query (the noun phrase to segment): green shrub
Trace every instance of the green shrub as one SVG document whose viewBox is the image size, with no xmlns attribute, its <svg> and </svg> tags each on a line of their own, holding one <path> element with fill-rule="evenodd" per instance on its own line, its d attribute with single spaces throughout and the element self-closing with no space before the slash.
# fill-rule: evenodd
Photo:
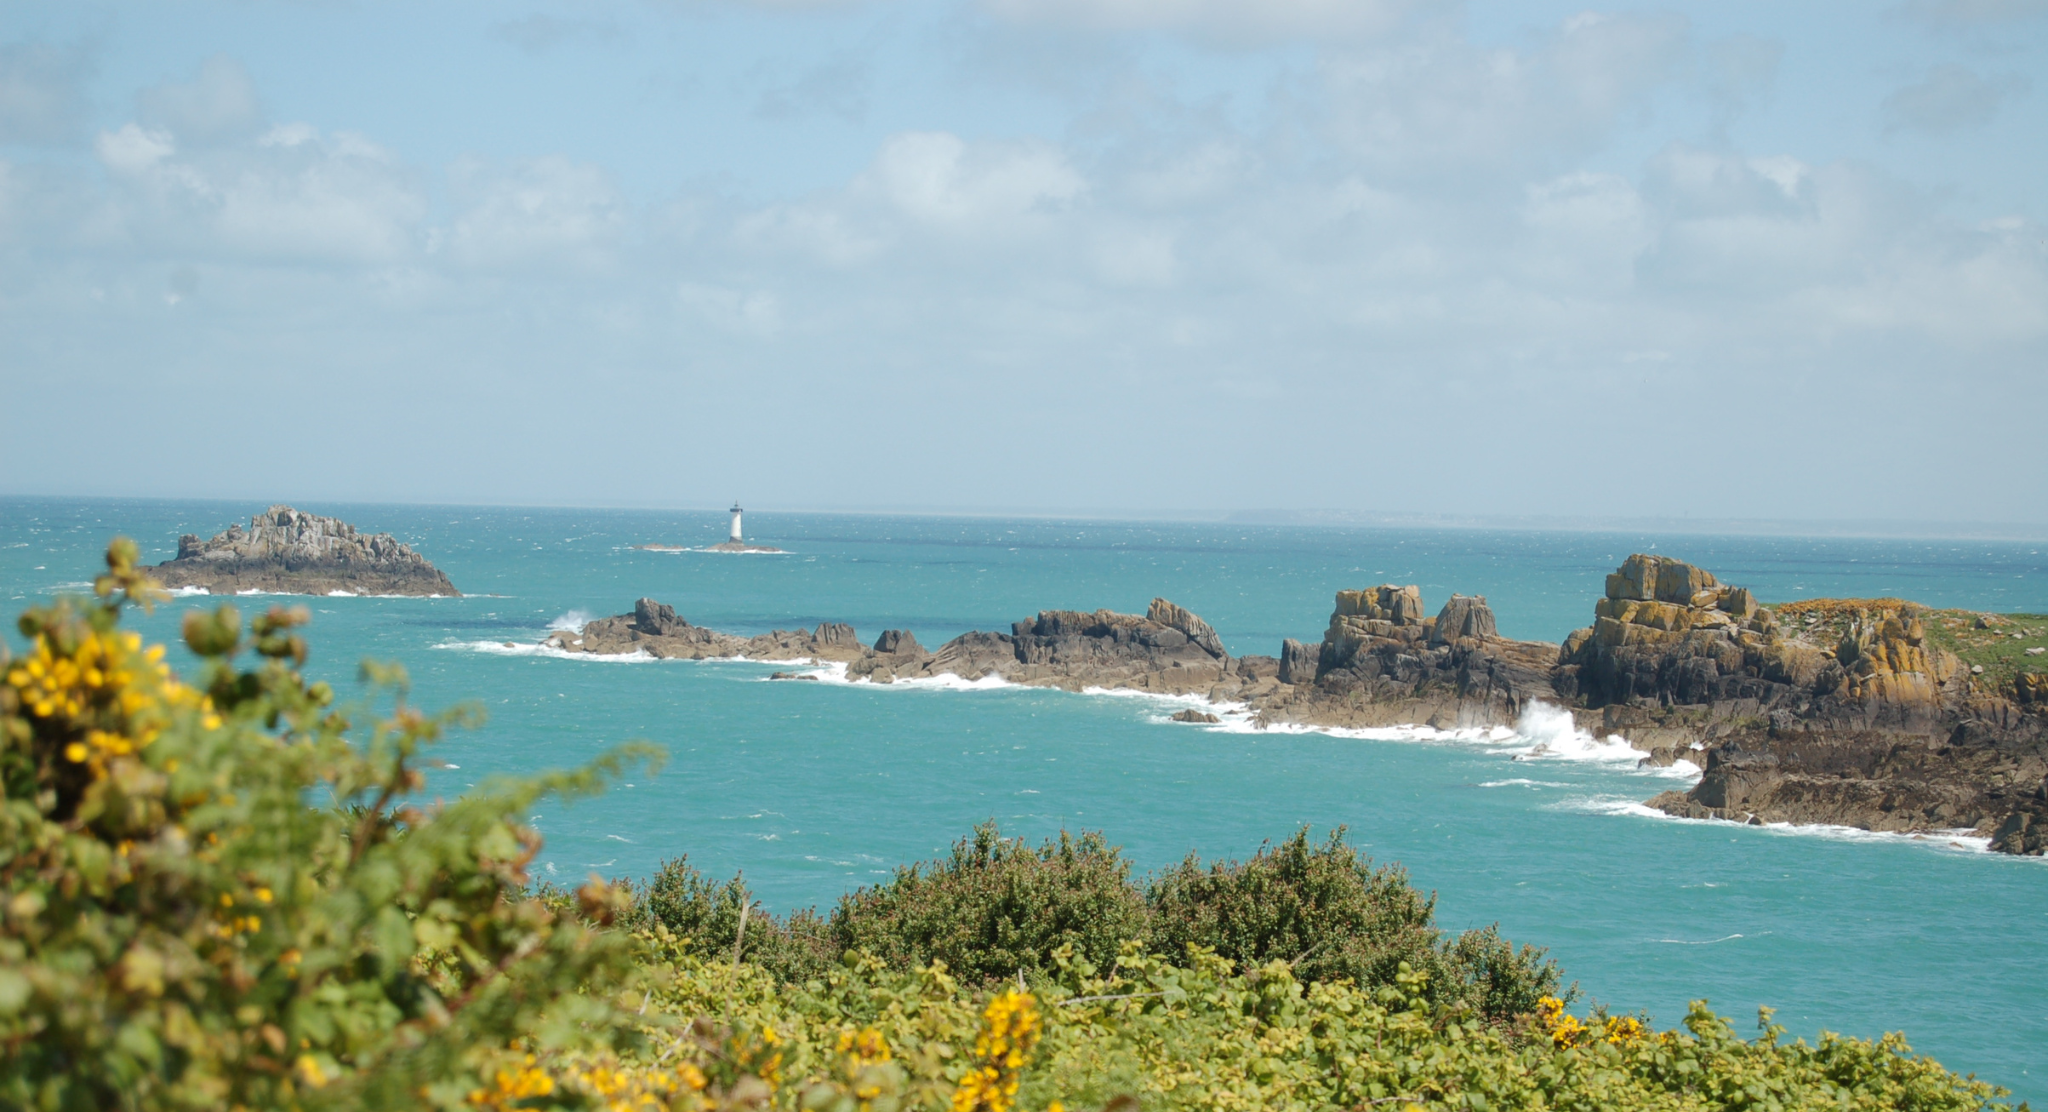
<svg viewBox="0 0 2048 1112">
<path fill-rule="evenodd" d="M 1532 1012 L 1539 998 L 1556 993 L 1560 973 L 1532 946 L 1518 952 L 1492 928 L 1447 941 L 1432 923 L 1434 898 L 1416 891 L 1399 865 L 1376 868 L 1345 842 L 1341 826 L 1320 846 L 1311 846 L 1306 827 L 1278 847 L 1264 846 L 1249 862 L 1219 861 L 1205 868 L 1194 854 L 1154 880 L 1147 895 L 1151 913 L 1149 941 L 1155 952 L 1171 957 L 1202 946 L 1249 969 L 1284 960 L 1303 982 L 1351 980 L 1362 986 L 1390 985 L 1404 963 L 1427 974 L 1434 999 L 1466 1005 L 1497 1021 Z"/>
<path fill-rule="evenodd" d="M 1065 945 L 1087 960 L 1107 964 L 1125 940 L 1145 937 L 1146 911 L 1142 895 L 1129 879 L 1130 864 L 1096 832 L 1075 837 L 1065 832 L 1034 850 L 1019 839 L 1005 840 L 990 821 L 956 844 L 947 860 L 901 867 L 890 882 L 849 894 L 835 907 L 830 924 L 834 941 L 843 949 L 864 951 L 899 969 L 911 969 L 942 960 L 954 974 L 972 983 L 1033 975 L 1050 968 L 1051 953 Z"/>
<path fill-rule="evenodd" d="M 61 600 L 21 616 L 29 652 L 10 662 L 0 646 L 0 872 L 6 882 L 0 963 L 0 1107 L 55 1109 L 385 1108 L 456 1107 L 510 1056 L 514 1039 L 537 1051 L 595 1039 L 628 1048 L 643 1036 L 618 1007 L 638 976 L 633 938 L 597 927 L 611 898 L 600 886 L 582 892 L 584 922 L 520 897 L 539 836 L 518 821 L 539 798 L 587 795 L 622 766 L 618 754 L 583 772 L 493 783 L 448 805 L 424 809 L 405 802 L 421 787 L 420 750 L 471 713 L 427 717 L 406 703 L 402 672 L 371 670 L 396 705 L 366 729 L 302 674 L 304 611 L 271 610 L 244 629 L 232 606 L 187 617 L 186 641 L 203 660 L 193 683 L 180 682 L 138 636 L 117 628 L 123 604 L 150 604 L 156 589 L 135 569 L 133 544 L 114 543 L 93 600 Z M 238 671 L 232 659 L 249 646 L 256 664 Z"/>
<path fill-rule="evenodd" d="M 707 879 L 683 857 L 664 861 L 648 884 L 636 893 L 635 913 L 647 924 L 659 923 L 690 949 L 709 957 L 726 956 L 757 964 L 781 981 L 799 984 L 822 975 L 840 956 L 827 924 L 814 910 L 805 907 L 781 919 L 755 905 L 741 875 L 721 884 Z M 747 909 L 743 936 L 741 909 Z M 631 892 L 630 881 L 621 885 Z"/>
</svg>

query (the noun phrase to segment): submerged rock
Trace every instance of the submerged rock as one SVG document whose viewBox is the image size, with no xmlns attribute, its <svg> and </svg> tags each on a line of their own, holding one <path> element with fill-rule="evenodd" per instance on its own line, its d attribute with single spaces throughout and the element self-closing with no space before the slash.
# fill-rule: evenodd
<svg viewBox="0 0 2048 1112">
<path fill-rule="evenodd" d="M 365 534 L 338 519 L 301 512 L 281 503 L 253 516 L 247 531 L 237 524 L 207 540 L 188 534 L 180 537 L 177 557 L 150 569 L 150 575 L 167 588 L 202 588 L 217 595 L 251 591 L 325 595 L 337 593 L 371 595 L 460 596 L 448 577 L 412 549 L 388 534 Z"/>
</svg>

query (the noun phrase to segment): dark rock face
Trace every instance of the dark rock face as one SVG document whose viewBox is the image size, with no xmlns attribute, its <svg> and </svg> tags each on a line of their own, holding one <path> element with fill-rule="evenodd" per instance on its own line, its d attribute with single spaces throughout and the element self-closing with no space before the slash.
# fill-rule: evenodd
<svg viewBox="0 0 2048 1112">
<path fill-rule="evenodd" d="M 885 630 L 877 639 L 873 647 L 877 654 L 894 656 L 903 655 L 922 657 L 926 652 L 909 630 Z"/>
<path fill-rule="evenodd" d="M 169 588 L 202 588 L 214 594 L 253 591 L 311 594 L 349 593 L 383 595 L 460 596 L 448 578 L 420 555 L 388 534 L 362 534 L 349 524 L 277 504 L 252 517 L 248 531 L 238 524 L 204 542 L 192 534 L 180 537 L 177 557 L 150 570 L 159 583 Z"/>
<path fill-rule="evenodd" d="M 1282 647 L 1278 677 L 1280 682 L 1291 685 L 1305 685 L 1314 683 L 1318 669 L 1321 651 L 1321 643 L 1305 643 L 1291 639 L 1284 639 Z"/>
<path fill-rule="evenodd" d="M 1374 726 L 1420 723 L 1441 727 L 1508 724 L 1515 721 L 1532 700 L 1557 701 L 1549 679 L 1558 650 L 1548 643 L 1512 641 L 1498 637 L 1495 617 L 1482 596 L 1454 596 L 1434 618 L 1426 617 L 1418 586 L 1384 585 L 1370 589 L 1338 591 L 1330 624 L 1321 643 L 1313 646 L 1290 640 L 1283 643 L 1279 679 L 1293 689 L 1260 705 L 1261 720 L 1348 726 Z"/>
<path fill-rule="evenodd" d="M 1170 716 L 1171 721 L 1198 724 L 1217 724 L 1222 721 L 1218 716 L 1210 713 L 1190 708 L 1178 712 Z"/>
<path fill-rule="evenodd" d="M 655 636 L 670 636 L 690 627 L 688 622 L 677 615 L 673 608 L 649 598 L 644 597 L 636 601 L 632 629 Z"/>
<path fill-rule="evenodd" d="M 814 631 L 776 631 L 747 639 L 691 624 L 668 605 L 649 598 L 638 599 L 632 613 L 591 621 L 580 631 L 554 631 L 542 643 L 567 652 L 613 655 L 640 653 L 664 659 L 698 659 L 732 657 L 778 661 L 851 661 L 865 654 L 851 626 L 838 623 L 823 623 Z"/>
</svg>

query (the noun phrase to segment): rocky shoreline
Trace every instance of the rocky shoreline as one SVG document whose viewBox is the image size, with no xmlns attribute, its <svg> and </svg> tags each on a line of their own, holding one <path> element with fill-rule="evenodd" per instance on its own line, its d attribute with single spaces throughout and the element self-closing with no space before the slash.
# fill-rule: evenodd
<svg viewBox="0 0 2048 1112">
<path fill-rule="evenodd" d="M 252 517 L 247 531 L 237 524 L 207 540 L 188 534 L 180 537 L 177 557 L 149 569 L 149 574 L 167 589 L 202 589 L 215 594 L 258 592 L 328 595 L 340 593 L 361 595 L 460 596 L 448 577 L 420 555 L 388 534 L 365 534 L 338 519 L 300 512 L 287 505 L 275 505 Z"/>
<path fill-rule="evenodd" d="M 1755 823 L 1821 823 L 1897 832 L 1971 831 L 2000 852 L 2039 855 L 2048 850 L 2048 680 L 2023 672 L 2006 688 L 1995 687 L 1928 635 L 1929 610 L 1896 600 L 1833 602 L 1838 623 L 1783 622 L 1749 592 L 1681 561 L 1637 553 L 1609 577 L 1590 624 L 1558 644 L 1503 639 L 1484 596 L 1455 595 L 1428 617 L 1418 587 L 1393 585 L 1340 592 L 1320 642 L 1284 641 L 1277 656 L 1230 656 L 1206 621 L 1166 599 L 1154 599 L 1144 615 L 1047 609 L 1003 632 L 973 631 L 927 651 L 908 630 L 887 630 L 869 645 L 841 622 L 744 638 L 692 625 L 663 603 L 641 598 L 632 612 L 549 634 L 544 643 L 563 652 L 843 663 L 848 679 L 884 684 L 945 676 L 1078 691 L 1094 688 L 1201 697 L 1213 703 L 1241 704 L 1255 725 L 1361 728 L 1419 724 L 1440 729 L 1511 726 L 1537 703 L 1569 709 L 1580 729 L 1625 739 L 1651 766 L 1689 761 L 1703 769 L 1697 786 L 1656 796 L 1648 804 L 1673 816 Z"/>
</svg>

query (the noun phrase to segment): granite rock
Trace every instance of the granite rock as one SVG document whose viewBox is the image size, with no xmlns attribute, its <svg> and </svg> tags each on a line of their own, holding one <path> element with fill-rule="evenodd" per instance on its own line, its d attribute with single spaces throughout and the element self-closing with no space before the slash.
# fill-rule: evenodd
<svg viewBox="0 0 2048 1112">
<path fill-rule="evenodd" d="M 251 591 L 324 595 L 341 593 L 367 595 L 459 596 L 449 578 L 408 546 L 388 534 L 365 534 L 337 519 L 302 512 L 285 505 L 275 505 L 252 517 L 247 531 L 237 524 L 205 541 L 192 534 L 180 537 L 177 557 L 150 569 L 150 574 L 166 588 L 196 588 L 220 595 Z"/>
</svg>

